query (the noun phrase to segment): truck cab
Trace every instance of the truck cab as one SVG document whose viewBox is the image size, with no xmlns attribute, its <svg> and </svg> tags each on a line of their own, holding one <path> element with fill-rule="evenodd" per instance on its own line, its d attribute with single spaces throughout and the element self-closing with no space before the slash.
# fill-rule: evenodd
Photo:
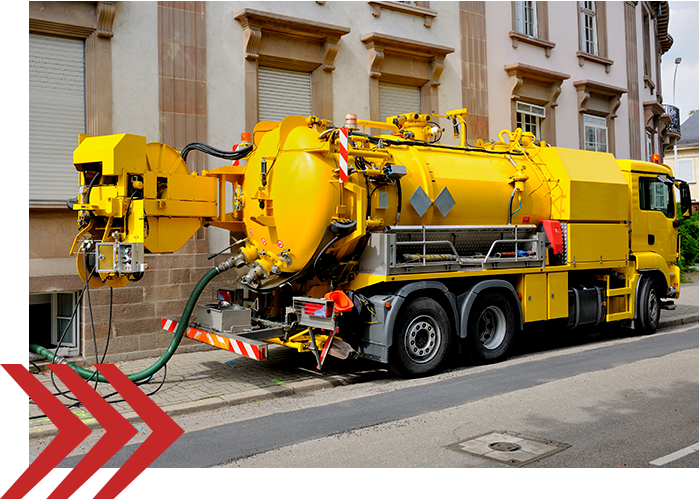
<svg viewBox="0 0 700 500">
<path fill-rule="evenodd" d="M 672 171 L 667 165 L 631 160 L 618 160 L 621 169 L 628 182 L 630 193 L 629 229 L 630 233 L 630 251 L 637 264 L 637 270 L 641 272 L 650 269 L 655 269 L 656 280 L 660 281 L 662 273 L 668 288 L 659 290 L 661 297 L 677 298 L 679 291 L 678 285 L 680 280 L 679 272 L 673 263 L 679 259 L 680 243 L 677 218 L 676 199 L 673 187 L 677 185 L 680 190 L 681 212 L 684 214 L 690 210 L 683 202 L 690 197 L 687 195 L 688 185 L 683 181 L 673 178 Z"/>
</svg>

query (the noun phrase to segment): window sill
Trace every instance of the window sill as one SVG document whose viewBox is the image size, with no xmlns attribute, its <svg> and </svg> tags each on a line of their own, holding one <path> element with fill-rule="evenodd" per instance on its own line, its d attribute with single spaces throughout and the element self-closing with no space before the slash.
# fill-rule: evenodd
<svg viewBox="0 0 700 500">
<path fill-rule="evenodd" d="M 382 9 L 398 12 L 419 17 L 423 17 L 424 26 L 427 28 L 431 27 L 433 19 L 438 15 L 437 11 L 431 9 L 389 1 L 369 1 L 368 3 L 372 8 L 372 15 L 375 17 L 380 17 Z"/>
<path fill-rule="evenodd" d="M 588 53 L 587 52 L 577 51 L 576 54 L 579 60 L 579 65 L 583 66 L 585 61 L 588 61 L 599 64 L 604 65 L 606 73 L 609 73 L 612 65 L 614 61 L 606 58 Z"/>
<path fill-rule="evenodd" d="M 63 211 L 67 213 L 72 212 L 67 206 L 65 201 L 35 201 L 29 200 L 29 211 Z"/>
<path fill-rule="evenodd" d="M 551 53 L 551 49 L 557 47 L 555 43 L 541 38 L 533 37 L 514 31 L 510 31 L 509 36 L 511 39 L 513 48 L 517 48 L 520 41 L 521 42 L 539 47 L 544 49 L 546 57 L 550 57 Z"/>
</svg>

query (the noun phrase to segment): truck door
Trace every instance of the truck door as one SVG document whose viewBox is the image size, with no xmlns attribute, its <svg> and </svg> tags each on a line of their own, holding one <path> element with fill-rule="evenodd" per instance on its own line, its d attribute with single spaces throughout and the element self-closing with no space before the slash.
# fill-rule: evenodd
<svg viewBox="0 0 700 500">
<path fill-rule="evenodd" d="M 646 246 L 646 250 L 659 254 L 668 262 L 676 261 L 677 243 L 677 232 L 673 225 L 676 214 L 672 180 L 661 175 L 647 174 L 640 174 L 638 183 L 639 191 L 639 203 L 638 210 L 632 209 L 640 216 L 638 223 L 634 225 L 637 233 L 632 239 L 637 242 L 637 250 L 643 250 L 639 247 Z"/>
</svg>

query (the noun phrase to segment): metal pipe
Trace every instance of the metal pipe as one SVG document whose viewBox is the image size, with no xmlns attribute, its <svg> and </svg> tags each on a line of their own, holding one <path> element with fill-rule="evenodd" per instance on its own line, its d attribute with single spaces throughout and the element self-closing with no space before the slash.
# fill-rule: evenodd
<svg viewBox="0 0 700 500">
<path fill-rule="evenodd" d="M 514 212 L 511 212 L 513 199 L 517 191 L 517 186 L 513 191 L 510 197 L 509 203 L 508 214 L 508 220 L 507 224 L 511 226 L 512 216 Z"/>
</svg>

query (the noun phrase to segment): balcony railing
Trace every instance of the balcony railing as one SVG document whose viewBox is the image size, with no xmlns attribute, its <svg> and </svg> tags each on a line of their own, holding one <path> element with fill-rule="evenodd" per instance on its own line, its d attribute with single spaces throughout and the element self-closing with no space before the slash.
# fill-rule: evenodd
<svg viewBox="0 0 700 500">
<path fill-rule="evenodd" d="M 680 135 L 681 131 L 680 124 L 680 111 L 678 107 L 671 105 L 667 104 L 663 104 L 664 111 L 670 116 L 671 122 L 667 129 L 669 133 L 670 132 L 674 132 Z"/>
</svg>

